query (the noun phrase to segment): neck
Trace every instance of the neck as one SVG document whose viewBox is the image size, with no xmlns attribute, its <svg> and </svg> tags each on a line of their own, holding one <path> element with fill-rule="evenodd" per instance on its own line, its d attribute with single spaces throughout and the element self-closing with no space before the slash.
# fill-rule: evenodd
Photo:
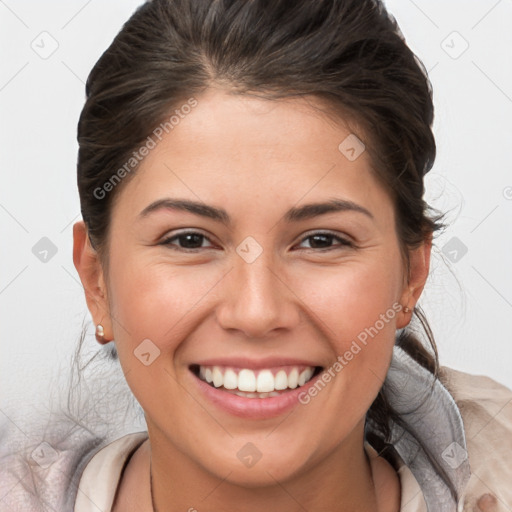
<svg viewBox="0 0 512 512">
<path fill-rule="evenodd" d="M 396 486 L 398 479 L 394 469 L 382 458 L 369 458 L 364 449 L 362 428 L 353 433 L 353 439 L 340 446 L 300 475 L 283 479 L 276 478 L 271 471 L 267 471 L 267 484 L 254 486 L 241 485 L 231 481 L 229 472 L 223 479 L 205 471 L 174 447 L 163 444 L 158 438 L 149 455 L 148 468 L 152 477 L 151 494 L 154 512 L 170 511 L 175 512 L 186 510 L 190 512 L 208 510 L 258 512 L 262 510 L 282 510 L 288 512 L 318 512 L 326 510 L 349 512 L 396 512 L 399 508 L 399 490 Z"/>
</svg>

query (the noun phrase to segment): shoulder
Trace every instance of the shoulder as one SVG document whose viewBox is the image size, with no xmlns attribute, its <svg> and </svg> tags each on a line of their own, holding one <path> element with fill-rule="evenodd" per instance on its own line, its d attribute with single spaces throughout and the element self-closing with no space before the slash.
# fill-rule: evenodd
<svg viewBox="0 0 512 512">
<path fill-rule="evenodd" d="M 133 454 L 149 437 L 146 431 L 127 434 L 113 441 L 96 452 L 85 468 L 80 479 L 80 491 L 75 504 L 75 512 L 89 511 L 91 499 L 101 510 L 110 510 L 114 497 L 127 462 Z"/>
<path fill-rule="evenodd" d="M 104 439 L 77 425 L 66 425 L 66 430 L 63 423 L 48 425 L 33 425 L 29 428 L 25 425 L 24 431 L 9 422 L 0 425 L 0 494 L 2 506 L 9 510 L 29 510 L 33 512 L 52 510 L 72 510 L 75 497 L 78 490 L 78 478 L 88 461 L 104 443 Z"/>
<path fill-rule="evenodd" d="M 492 512 L 508 511 L 512 509 L 512 390 L 487 376 L 475 375 L 441 366 L 439 379 L 453 397 L 460 411 L 463 420 L 467 452 L 462 451 L 460 456 L 469 458 L 471 477 L 465 491 L 464 511 L 480 510 L 476 506 L 478 500 L 487 493 L 496 497 L 496 505 L 485 510 Z"/>
</svg>

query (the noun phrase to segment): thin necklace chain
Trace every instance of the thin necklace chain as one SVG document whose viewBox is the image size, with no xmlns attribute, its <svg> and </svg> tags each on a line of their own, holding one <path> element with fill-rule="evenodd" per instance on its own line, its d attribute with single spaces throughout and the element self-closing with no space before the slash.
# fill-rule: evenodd
<svg viewBox="0 0 512 512">
<path fill-rule="evenodd" d="M 152 473 L 151 454 L 150 455 L 150 491 L 151 499 L 152 511 L 154 512 L 158 512 L 155 505 L 153 493 L 153 488 Z"/>
</svg>

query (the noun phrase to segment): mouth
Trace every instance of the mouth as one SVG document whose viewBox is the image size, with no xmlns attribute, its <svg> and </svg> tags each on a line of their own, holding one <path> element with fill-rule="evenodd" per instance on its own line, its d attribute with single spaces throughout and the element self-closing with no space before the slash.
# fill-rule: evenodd
<svg viewBox="0 0 512 512">
<path fill-rule="evenodd" d="M 191 364 L 188 369 L 200 380 L 219 391 L 223 391 L 240 397 L 252 399 L 265 399 L 278 397 L 304 386 L 323 371 L 323 367 L 317 366 L 293 365 L 255 369 L 214 365 L 210 366 Z"/>
</svg>

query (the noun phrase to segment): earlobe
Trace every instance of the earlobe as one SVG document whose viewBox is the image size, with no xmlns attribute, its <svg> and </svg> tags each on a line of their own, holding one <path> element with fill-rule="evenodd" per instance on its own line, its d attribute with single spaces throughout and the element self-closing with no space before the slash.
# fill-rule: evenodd
<svg viewBox="0 0 512 512">
<path fill-rule="evenodd" d="M 111 331 L 112 331 L 107 293 L 101 262 L 98 254 L 91 245 L 85 224 L 82 220 L 73 225 L 73 262 L 78 273 L 84 289 L 87 305 L 93 319 L 95 326 L 101 324 L 103 328 L 104 341 L 106 342 L 112 338 Z"/>
</svg>

